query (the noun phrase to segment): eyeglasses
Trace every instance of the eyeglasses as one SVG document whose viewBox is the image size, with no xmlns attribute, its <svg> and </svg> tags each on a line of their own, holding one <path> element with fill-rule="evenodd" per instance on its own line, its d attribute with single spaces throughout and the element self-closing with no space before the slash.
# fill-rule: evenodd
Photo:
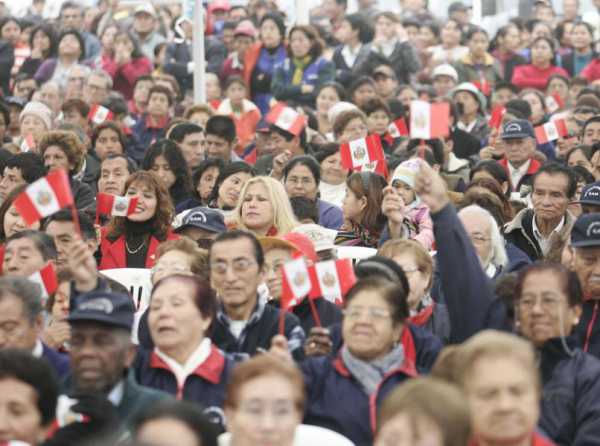
<svg viewBox="0 0 600 446">
<path fill-rule="evenodd" d="M 482 244 L 490 240 L 490 237 L 486 237 L 482 235 L 478 234 L 469 234 L 469 237 L 474 244 Z"/>
<path fill-rule="evenodd" d="M 539 299 L 534 297 L 523 297 L 518 301 L 518 305 L 521 310 L 531 311 L 539 301 L 541 307 L 545 311 L 549 311 L 555 308 L 559 304 L 560 300 L 559 298 L 548 296 L 543 296 Z"/>
<path fill-rule="evenodd" d="M 244 273 L 253 265 L 257 263 L 252 260 L 244 258 L 234 259 L 231 264 L 232 268 L 235 273 Z M 226 273 L 230 265 L 227 262 L 219 261 L 210 264 L 210 269 L 212 274 L 222 275 Z"/>
<path fill-rule="evenodd" d="M 386 319 L 390 317 L 390 311 L 385 309 L 374 307 L 353 307 L 345 309 L 343 313 L 345 317 L 349 320 L 356 320 L 360 318 L 365 315 L 371 320 L 379 320 Z"/>
</svg>

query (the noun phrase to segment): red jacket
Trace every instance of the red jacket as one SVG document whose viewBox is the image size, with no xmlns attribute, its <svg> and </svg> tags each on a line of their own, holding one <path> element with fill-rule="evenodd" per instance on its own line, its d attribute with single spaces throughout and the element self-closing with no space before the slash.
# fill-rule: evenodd
<svg viewBox="0 0 600 446">
<path fill-rule="evenodd" d="M 100 247 L 102 256 L 100 264 L 98 268 L 99 270 L 119 268 L 127 268 L 125 238 L 123 235 L 112 242 L 107 238 L 107 229 L 103 228 Z M 155 261 L 155 253 L 158 245 L 162 242 L 153 236 L 151 236 L 145 264 L 145 268 L 153 268 Z M 169 232 L 166 240 L 174 240 L 180 237 L 176 234 Z"/>
<path fill-rule="evenodd" d="M 546 69 L 540 69 L 531 64 L 526 65 L 519 65 L 514 68 L 512 79 L 512 83 L 521 89 L 528 88 L 534 88 L 543 91 L 545 91 L 548 80 L 551 75 L 558 74 L 562 75 L 568 78 L 570 77 L 566 70 L 560 67 L 552 66 Z"/>
<path fill-rule="evenodd" d="M 151 74 L 153 64 L 147 57 L 141 57 L 133 59 L 129 62 L 120 66 L 116 62 L 114 58 L 103 56 L 101 62 L 101 68 L 109 74 L 113 80 L 113 89 L 122 93 L 126 100 L 132 99 L 135 80 L 141 76 Z"/>
<path fill-rule="evenodd" d="M 522 185 L 531 185 L 533 176 L 535 175 L 541 166 L 541 164 L 536 160 L 532 158 L 528 169 L 521 179 L 518 185 L 513 185 L 510 178 L 511 178 L 509 169 L 508 168 L 508 159 L 504 158 L 498 161 L 498 162 L 504 169 L 509 179 L 510 186 L 512 191 L 519 191 Z"/>
<path fill-rule="evenodd" d="M 557 446 L 552 441 L 544 437 L 536 432 L 534 432 L 533 435 L 531 446 Z M 475 440 L 471 440 L 469 444 L 469 446 L 479 446 L 479 443 Z"/>
<path fill-rule="evenodd" d="M 586 65 L 580 73 L 580 76 L 586 78 L 590 82 L 595 80 L 600 79 L 600 58 L 594 58 L 591 62 Z"/>
</svg>

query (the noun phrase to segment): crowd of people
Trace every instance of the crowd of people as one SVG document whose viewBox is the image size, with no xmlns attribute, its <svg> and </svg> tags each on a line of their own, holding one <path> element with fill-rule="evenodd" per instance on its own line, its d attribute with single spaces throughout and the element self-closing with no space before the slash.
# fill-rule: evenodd
<svg viewBox="0 0 600 446">
<path fill-rule="evenodd" d="M 0 443 L 39 446 L 281 446 L 325 444 L 335 446 L 600 446 L 600 2 L 585 6 L 577 0 L 520 0 L 520 14 L 491 30 L 479 26 L 469 5 L 452 1 L 440 12 L 423 0 L 399 0 L 392 9 L 374 0 L 326 0 L 310 8 L 309 23 L 298 24 L 288 6 L 268 0 L 212 0 L 205 2 L 204 63 L 193 59 L 194 26 L 186 2 L 33 0 L 28 4 L 0 4 Z M 194 72 L 205 69 L 206 103 L 194 103 Z M 133 275 L 145 278 L 142 291 L 130 286 Z M 65 190 L 58 195 L 53 178 L 64 178 Z"/>
</svg>

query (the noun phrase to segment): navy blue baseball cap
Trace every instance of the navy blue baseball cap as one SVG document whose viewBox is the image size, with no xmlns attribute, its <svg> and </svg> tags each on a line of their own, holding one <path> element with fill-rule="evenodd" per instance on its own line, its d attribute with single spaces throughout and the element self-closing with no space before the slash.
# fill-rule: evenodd
<svg viewBox="0 0 600 446">
<path fill-rule="evenodd" d="M 531 137 L 531 138 L 535 138 L 534 129 L 529 121 L 520 119 L 515 119 L 517 120 L 512 120 L 506 123 L 503 127 L 501 138 L 504 140 L 511 139 L 519 139 Z"/>
<path fill-rule="evenodd" d="M 576 221 L 571 232 L 571 245 L 574 247 L 600 247 L 600 213 L 582 214 Z"/>
<path fill-rule="evenodd" d="M 587 185 L 583 187 L 580 198 L 576 203 L 589 205 L 593 205 L 600 206 L 600 182 L 595 182 Z"/>
<path fill-rule="evenodd" d="M 213 233 L 221 233 L 226 231 L 226 227 L 223 214 L 217 210 L 204 207 L 197 207 L 192 209 L 183 217 L 181 225 L 174 230 L 178 233 L 187 228 L 198 228 Z"/>
<path fill-rule="evenodd" d="M 94 291 L 79 295 L 71 302 L 70 313 L 67 320 L 70 322 L 95 322 L 120 328 L 131 330 L 133 325 L 135 309 L 132 299 L 128 295 L 106 291 Z"/>
</svg>

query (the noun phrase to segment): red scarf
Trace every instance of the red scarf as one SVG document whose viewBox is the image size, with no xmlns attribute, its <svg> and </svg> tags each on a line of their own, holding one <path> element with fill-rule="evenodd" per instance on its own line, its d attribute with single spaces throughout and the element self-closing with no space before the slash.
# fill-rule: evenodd
<svg viewBox="0 0 600 446">
<path fill-rule="evenodd" d="M 434 310 L 435 302 L 432 302 L 432 304 L 427 306 L 420 311 L 414 316 L 408 318 L 409 322 L 417 326 L 424 326 L 428 321 L 432 315 Z"/>
</svg>

